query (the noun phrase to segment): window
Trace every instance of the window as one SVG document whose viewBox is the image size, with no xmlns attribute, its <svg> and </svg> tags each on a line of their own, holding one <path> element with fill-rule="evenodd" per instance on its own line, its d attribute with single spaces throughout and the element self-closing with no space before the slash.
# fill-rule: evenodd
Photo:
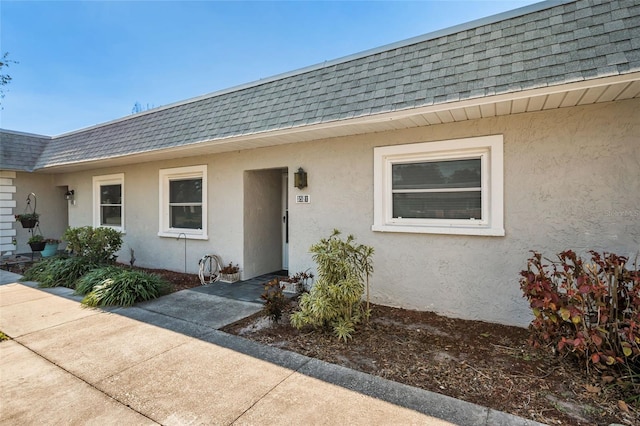
<svg viewBox="0 0 640 426">
<path fill-rule="evenodd" d="M 436 142 L 380 147 L 374 149 L 374 224 L 371 228 L 376 231 L 503 236 L 503 139 L 501 135 L 483 137 Z"/>
<path fill-rule="evenodd" d="M 158 235 L 176 237 L 184 233 L 188 238 L 201 239 L 207 239 L 207 202 L 206 165 L 160 170 L 160 229 Z"/>
<path fill-rule="evenodd" d="M 93 176 L 93 195 L 94 201 L 93 216 L 94 227 L 110 227 L 118 230 L 124 233 L 124 174 L 112 174 L 114 175 Z"/>
</svg>

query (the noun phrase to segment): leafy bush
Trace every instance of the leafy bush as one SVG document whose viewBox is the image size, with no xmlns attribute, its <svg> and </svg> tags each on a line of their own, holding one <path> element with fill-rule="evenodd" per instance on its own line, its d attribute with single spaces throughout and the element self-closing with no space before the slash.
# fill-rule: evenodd
<svg viewBox="0 0 640 426">
<path fill-rule="evenodd" d="M 96 271 L 95 274 L 89 274 L 85 277 L 86 281 L 83 280 L 81 288 L 84 292 L 91 287 L 91 289 L 86 295 L 82 302 L 85 305 L 93 307 L 102 306 L 130 306 L 136 303 L 156 298 L 168 291 L 170 285 L 162 277 L 142 271 L 131 270 L 127 270 L 119 268 L 107 267 L 100 272 Z"/>
<path fill-rule="evenodd" d="M 628 377 L 640 379 L 640 272 L 627 270 L 628 258 L 616 255 L 591 251 L 591 262 L 586 264 L 571 250 L 558 254 L 558 261 L 545 266 L 541 253 L 534 252 L 528 263 L 527 270 L 521 271 L 520 285 L 525 297 L 529 300 L 535 318 L 530 326 L 531 334 L 530 342 L 535 346 L 549 346 L 562 355 L 572 354 L 584 363 L 587 370 L 592 366 L 600 370 L 617 370 Z M 638 379 L 636 391 L 640 390 L 640 381 Z"/>
<path fill-rule="evenodd" d="M 265 301 L 264 312 L 273 322 L 277 322 L 281 319 L 283 311 L 289 303 L 289 299 L 283 294 L 283 286 L 281 286 L 277 278 L 268 282 L 264 287 L 264 291 L 260 297 Z"/>
<path fill-rule="evenodd" d="M 90 226 L 84 226 L 86 227 L 68 228 L 63 235 L 63 240 L 68 241 L 67 250 L 78 256 L 87 258 L 89 261 L 100 264 L 110 264 L 114 263 L 117 257 L 116 252 L 119 251 L 122 245 L 122 234 L 114 229 L 106 227 L 102 227 L 94 228 Z"/>
<path fill-rule="evenodd" d="M 371 257 L 374 251 L 372 247 L 353 243 L 355 238 L 349 235 L 345 241 L 339 237 L 340 231 L 334 230 L 333 234 L 329 237 L 312 246 L 310 250 L 313 254 L 313 258 L 318 266 L 318 280 L 310 292 L 302 295 L 300 299 L 299 310 L 291 315 L 291 324 L 299 329 L 305 326 L 311 326 L 315 328 L 330 327 L 338 338 L 345 340 L 351 338 L 356 326 L 364 317 L 368 318 L 369 314 L 368 301 L 368 277 L 373 270 Z M 367 308 L 362 307 L 362 297 L 365 291 L 365 286 L 367 290 Z"/>
<path fill-rule="evenodd" d="M 66 257 L 53 256 L 55 257 L 45 258 L 35 264 L 24 273 L 22 281 L 37 281 L 40 287 L 54 287 L 61 286 L 70 288 L 74 288 L 75 282 L 82 276 L 88 272 L 99 266 L 85 258 L 75 257 L 68 258 Z"/>
</svg>

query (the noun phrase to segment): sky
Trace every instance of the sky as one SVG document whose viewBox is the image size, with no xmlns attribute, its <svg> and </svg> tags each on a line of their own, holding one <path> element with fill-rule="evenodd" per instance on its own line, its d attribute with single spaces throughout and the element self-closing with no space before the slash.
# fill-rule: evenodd
<svg viewBox="0 0 640 426">
<path fill-rule="evenodd" d="M 137 103 L 144 109 L 162 106 L 346 56 L 538 2 L 539 0 L 351 1 L 14 1 L 0 0 L 0 53 L 9 52 L 9 59 L 19 62 L 2 68 L 2 73 L 12 76 L 12 82 L 4 87 L 5 97 L 1 100 L 0 127 L 4 129 L 54 136 L 130 115 Z"/>
</svg>

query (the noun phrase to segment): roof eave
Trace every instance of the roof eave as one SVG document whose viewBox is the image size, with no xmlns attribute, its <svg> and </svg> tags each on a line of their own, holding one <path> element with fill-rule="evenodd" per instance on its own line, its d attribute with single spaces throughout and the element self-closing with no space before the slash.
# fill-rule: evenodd
<svg viewBox="0 0 640 426">
<path fill-rule="evenodd" d="M 413 108 L 392 111 L 301 126 L 276 129 L 266 131 L 208 140 L 196 141 L 187 145 L 107 158 L 96 158 L 50 165 L 41 166 L 35 171 L 56 173 L 91 169 L 97 167 L 104 167 L 200 155 L 215 154 L 230 151 L 242 150 L 323 139 L 384 131 L 400 128 L 417 127 L 421 124 L 410 125 L 400 124 L 404 120 L 428 125 L 446 123 L 447 119 L 442 117 L 452 116 L 451 121 L 464 121 L 483 117 L 474 117 L 464 111 L 509 103 L 528 104 L 530 100 L 538 100 L 541 107 L 537 110 L 548 110 L 553 108 L 544 108 L 545 101 L 539 101 L 544 97 L 562 97 L 566 99 L 570 94 L 575 96 L 580 95 L 572 106 L 596 103 L 608 100 L 604 96 L 580 102 L 590 90 L 604 93 L 612 87 L 618 94 L 616 99 L 637 98 L 640 94 L 640 71 L 627 74 L 573 82 L 560 85 L 540 87 L 521 91 L 447 102 Z M 496 112 L 494 116 L 536 111 L 509 108 L 507 113 Z M 409 120 L 418 116 L 421 120 Z"/>
</svg>

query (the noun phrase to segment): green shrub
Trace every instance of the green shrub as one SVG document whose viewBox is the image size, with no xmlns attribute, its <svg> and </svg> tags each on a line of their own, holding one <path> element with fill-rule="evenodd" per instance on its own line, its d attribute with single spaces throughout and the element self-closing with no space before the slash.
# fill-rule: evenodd
<svg viewBox="0 0 640 426">
<path fill-rule="evenodd" d="M 283 311 L 289 303 L 289 299 L 283 294 L 283 286 L 281 286 L 277 278 L 268 282 L 264 287 L 264 291 L 260 297 L 266 302 L 263 310 L 268 317 L 274 322 L 277 322 L 281 319 Z"/>
<path fill-rule="evenodd" d="M 62 258 L 56 256 L 52 257 L 44 258 L 43 259 L 32 265 L 24 272 L 21 281 L 35 281 L 39 282 L 43 281 L 50 272 L 53 267 L 52 264 L 60 262 Z"/>
<path fill-rule="evenodd" d="M 530 326 L 531 335 L 530 341 L 535 347 L 545 346 L 562 355 L 573 355 L 589 370 L 593 366 L 599 371 L 616 372 L 628 380 L 636 395 L 640 392 L 640 270 L 630 271 L 626 266 L 628 259 L 622 256 L 591 251 L 591 263 L 585 263 L 571 250 L 558 254 L 559 261 L 544 265 L 542 254 L 534 252 L 528 263 L 527 269 L 521 272 L 520 286 L 531 307 L 535 317 Z"/>
<path fill-rule="evenodd" d="M 40 287 L 54 287 L 61 286 L 70 288 L 74 288 L 76 281 L 86 273 L 96 268 L 98 265 L 85 258 L 75 257 L 64 257 L 54 256 L 54 257 L 42 259 L 25 272 L 22 279 L 24 281 L 37 281 Z"/>
<path fill-rule="evenodd" d="M 97 272 L 82 283 L 82 289 L 93 288 L 86 295 L 82 302 L 85 305 L 93 307 L 102 306 L 130 306 L 136 303 L 156 298 L 169 290 L 169 284 L 162 277 L 142 271 L 119 269 L 121 268 L 107 268 L 110 270 L 99 273 Z M 89 278 L 95 279 L 95 282 L 89 282 Z"/>
<path fill-rule="evenodd" d="M 84 226 L 86 227 L 68 228 L 63 235 L 63 240 L 67 241 L 67 250 L 77 256 L 84 257 L 92 262 L 100 264 L 113 264 L 117 258 L 116 252 L 122 247 L 122 234 L 114 229 L 106 227 L 102 227 L 94 228 L 90 226 Z"/>
<path fill-rule="evenodd" d="M 105 280 L 111 278 L 120 273 L 122 269 L 116 266 L 107 266 L 103 267 L 100 267 L 89 272 L 77 280 L 75 287 L 75 294 L 81 295 L 85 295 L 91 292 L 95 286 L 99 285 Z"/>
<path fill-rule="evenodd" d="M 372 263 L 373 248 L 368 246 L 355 244 L 353 236 L 349 235 L 346 240 L 341 240 L 339 230 L 334 230 L 333 234 L 327 239 L 323 239 L 318 243 L 312 246 L 310 250 L 317 265 L 318 273 L 318 280 L 310 292 L 302 295 L 299 304 L 299 310 L 291 315 L 291 324 L 298 329 L 308 326 L 316 328 L 331 327 L 338 338 L 345 340 L 351 338 L 356 326 L 364 317 L 368 318 L 369 314 L 368 301 L 368 277 L 373 270 Z M 366 287 L 367 293 L 367 308 L 362 307 L 362 298 Z"/>
</svg>

